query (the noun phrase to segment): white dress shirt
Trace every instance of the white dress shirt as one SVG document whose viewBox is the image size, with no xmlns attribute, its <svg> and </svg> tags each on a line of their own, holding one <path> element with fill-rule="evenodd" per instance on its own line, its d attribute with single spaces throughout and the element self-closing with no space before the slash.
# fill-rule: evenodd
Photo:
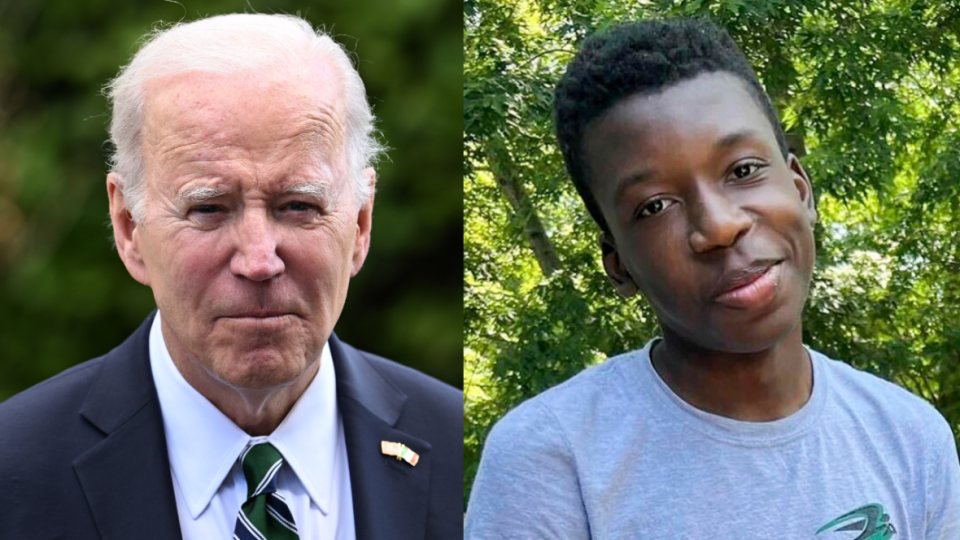
<svg viewBox="0 0 960 540">
<path fill-rule="evenodd" d="M 356 540 L 349 472 L 342 423 L 337 406 L 335 375 L 329 345 L 324 346 L 318 373 L 278 428 L 267 437 L 252 437 L 238 427 L 186 381 L 173 363 L 163 339 L 159 312 L 152 323 L 149 341 L 151 367 L 160 402 L 180 524 L 184 540 L 232 539 L 238 514 L 247 494 L 246 482 L 238 458 L 248 443 L 270 442 L 283 455 L 284 463 L 277 476 L 277 490 L 286 499 L 302 539 Z"/>
</svg>

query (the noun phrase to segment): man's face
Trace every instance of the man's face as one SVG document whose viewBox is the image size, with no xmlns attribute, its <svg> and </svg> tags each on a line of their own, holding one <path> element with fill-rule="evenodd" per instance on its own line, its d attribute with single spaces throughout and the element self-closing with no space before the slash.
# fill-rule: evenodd
<svg viewBox="0 0 960 540">
<path fill-rule="evenodd" d="M 143 145 L 147 174 L 146 217 L 141 225 L 123 221 L 123 212 L 114 211 L 120 192 L 109 184 L 115 226 L 129 230 L 129 243 L 117 235 L 121 255 L 133 277 L 152 288 L 162 316 L 164 337 L 171 354 L 195 364 L 220 381 L 237 388 L 271 388 L 291 383 L 315 363 L 340 314 L 351 276 L 360 270 L 369 244 L 371 201 L 361 211 L 353 198 L 345 168 L 340 83 L 327 63 L 318 62 L 300 69 L 276 70 L 257 77 L 189 73 L 154 80 L 147 84 Z"/>
<path fill-rule="evenodd" d="M 611 231 L 601 239 L 606 271 L 620 292 L 628 296 L 639 290 L 653 306 L 665 330 L 702 349 L 730 352 L 756 352 L 771 347 L 798 326 L 814 263 L 813 225 L 816 219 L 809 179 L 794 156 L 783 160 L 772 126 L 742 80 L 728 73 L 700 74 L 654 95 L 627 97 L 590 124 L 584 136 L 584 154 L 592 189 Z"/>
</svg>

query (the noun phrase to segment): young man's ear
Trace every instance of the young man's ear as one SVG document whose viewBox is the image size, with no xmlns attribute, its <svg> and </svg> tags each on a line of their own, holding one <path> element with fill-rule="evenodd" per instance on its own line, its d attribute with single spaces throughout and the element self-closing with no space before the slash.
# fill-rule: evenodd
<svg viewBox="0 0 960 540">
<path fill-rule="evenodd" d="M 603 264 L 608 277 L 618 293 L 625 297 L 630 297 L 637 293 L 638 288 L 632 277 L 623 265 L 613 237 L 608 232 L 602 232 L 599 238 L 599 242 L 602 254 Z"/>
<path fill-rule="evenodd" d="M 800 163 L 799 159 L 791 152 L 787 157 L 787 164 L 793 175 L 794 184 L 805 207 L 806 213 L 811 225 L 815 224 L 818 218 L 812 185 L 807 174 Z"/>
</svg>

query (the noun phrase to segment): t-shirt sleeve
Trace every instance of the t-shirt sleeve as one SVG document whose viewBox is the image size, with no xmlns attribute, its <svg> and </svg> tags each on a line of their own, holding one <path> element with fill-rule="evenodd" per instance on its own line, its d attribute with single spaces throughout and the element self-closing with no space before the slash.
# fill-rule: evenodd
<svg viewBox="0 0 960 540">
<path fill-rule="evenodd" d="M 960 539 L 960 466 L 955 439 L 946 422 L 942 422 L 943 429 L 938 430 L 940 443 L 937 449 L 938 460 L 934 458 L 927 484 L 933 488 L 927 490 L 927 523 L 925 540 L 949 540 Z"/>
<path fill-rule="evenodd" d="M 544 405 L 534 401 L 520 406 L 495 425 L 487 438 L 468 506 L 465 525 L 465 539 L 472 540 L 524 539 L 589 540 L 590 535 L 573 453 L 557 419 Z"/>
</svg>

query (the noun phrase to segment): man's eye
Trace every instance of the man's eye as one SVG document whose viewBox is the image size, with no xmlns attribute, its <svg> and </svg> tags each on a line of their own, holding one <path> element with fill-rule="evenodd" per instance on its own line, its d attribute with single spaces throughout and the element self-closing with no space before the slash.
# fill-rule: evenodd
<svg viewBox="0 0 960 540">
<path fill-rule="evenodd" d="M 220 207 L 213 205 L 199 205 L 201 206 L 194 207 L 193 210 L 200 213 L 205 214 L 211 214 L 220 211 Z"/>
<path fill-rule="evenodd" d="M 673 201 L 666 199 L 656 199 L 649 202 L 640 208 L 639 217 L 649 217 L 658 214 L 675 203 Z"/>
<path fill-rule="evenodd" d="M 299 202 L 295 201 L 288 204 L 286 208 L 295 212 L 299 212 L 308 211 L 314 208 L 314 206 L 310 204 L 303 202 Z"/>
<path fill-rule="evenodd" d="M 739 164 L 733 168 L 732 173 L 737 180 L 742 180 L 750 177 L 756 173 L 761 168 L 761 164 L 757 163 L 749 162 L 747 163 Z"/>
</svg>

